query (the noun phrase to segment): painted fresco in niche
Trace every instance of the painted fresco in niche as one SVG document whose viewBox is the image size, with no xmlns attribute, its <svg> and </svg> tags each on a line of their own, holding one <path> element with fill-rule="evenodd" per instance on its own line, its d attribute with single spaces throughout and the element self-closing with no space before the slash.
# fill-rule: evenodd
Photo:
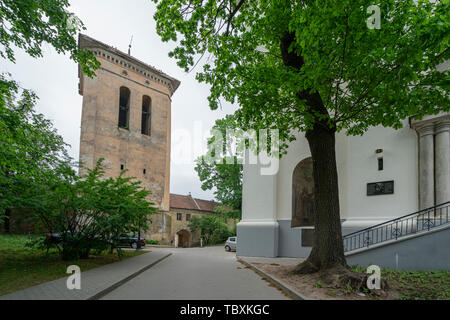
<svg viewBox="0 0 450 320">
<path fill-rule="evenodd" d="M 313 169 L 312 157 L 305 159 L 298 163 L 293 172 L 292 197 L 292 214 L 291 227 L 314 226 L 314 192 Z"/>
</svg>

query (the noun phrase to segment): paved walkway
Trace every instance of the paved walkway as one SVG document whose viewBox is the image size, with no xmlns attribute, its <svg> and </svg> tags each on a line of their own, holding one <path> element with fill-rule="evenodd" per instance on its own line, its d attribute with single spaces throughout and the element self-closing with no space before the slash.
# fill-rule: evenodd
<svg viewBox="0 0 450 320">
<path fill-rule="evenodd" d="M 196 300 L 248 300 L 289 299 L 278 290 L 262 279 L 259 275 L 236 260 L 235 253 L 227 252 L 221 247 L 174 249 L 159 249 L 173 252 L 171 256 L 110 293 L 103 298 L 108 300 L 121 299 L 142 300 L 147 299 L 162 300 L 166 299 L 175 300 L 189 299 Z M 156 253 L 158 249 L 152 248 Z"/>
<path fill-rule="evenodd" d="M 158 249 L 154 251 L 118 262 L 110 264 L 83 272 L 81 272 L 81 290 L 68 290 L 66 283 L 68 278 L 66 277 L 45 283 L 4 296 L 0 296 L 0 300 L 82 300 L 89 299 L 101 293 L 124 280 L 131 275 L 151 265 L 169 255 L 170 252 Z"/>
<path fill-rule="evenodd" d="M 236 260 L 235 253 L 225 251 L 222 246 L 202 248 L 150 248 L 151 252 L 119 262 L 110 264 L 81 273 L 81 290 L 69 290 L 66 285 L 67 277 L 59 279 L 0 297 L 0 300 L 57 300 L 116 299 L 145 300 L 149 299 L 158 300 L 179 300 L 183 299 L 202 300 L 256 300 L 289 299 L 285 295 L 265 281 L 255 272 Z"/>
</svg>

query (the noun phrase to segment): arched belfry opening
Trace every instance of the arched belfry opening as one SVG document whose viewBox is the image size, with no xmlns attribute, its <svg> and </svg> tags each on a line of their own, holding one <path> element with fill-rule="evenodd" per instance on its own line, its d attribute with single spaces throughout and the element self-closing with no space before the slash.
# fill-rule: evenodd
<svg viewBox="0 0 450 320">
<path fill-rule="evenodd" d="M 118 126 L 122 128 L 124 128 L 128 129 L 129 127 L 129 120 L 130 98 L 130 91 L 131 90 L 126 87 L 122 86 L 123 87 L 120 87 L 119 110 Z"/>
<path fill-rule="evenodd" d="M 144 97 L 143 95 L 142 108 L 141 129 L 141 134 L 146 135 L 150 136 L 151 134 L 151 99 L 149 96 L 145 95 Z"/>
<path fill-rule="evenodd" d="M 292 214 L 291 227 L 309 227 L 314 226 L 314 217 L 315 213 L 314 200 L 314 190 L 313 167 L 312 157 L 310 157 L 299 162 L 293 171 L 292 190 Z"/>
</svg>

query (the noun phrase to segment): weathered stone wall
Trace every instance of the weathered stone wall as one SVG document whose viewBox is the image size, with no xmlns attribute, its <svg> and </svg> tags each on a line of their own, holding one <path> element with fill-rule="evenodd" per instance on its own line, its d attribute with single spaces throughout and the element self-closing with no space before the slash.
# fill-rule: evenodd
<svg viewBox="0 0 450 320">
<path fill-rule="evenodd" d="M 197 216 L 199 217 L 208 214 L 209 212 L 193 210 L 182 209 L 178 209 L 170 208 L 169 215 L 171 216 L 172 222 L 170 237 L 170 240 L 173 245 L 173 241 L 174 243 L 176 233 L 182 230 L 188 230 L 191 234 L 191 246 L 198 246 L 200 243 L 200 233 L 199 231 L 192 233 L 189 227 L 190 221 L 186 221 L 186 214 L 190 214 L 192 219 L 193 216 Z M 182 220 L 177 220 L 177 213 L 182 213 Z"/>
<path fill-rule="evenodd" d="M 171 215 L 166 212 L 160 211 L 160 212 L 151 216 L 151 222 L 148 227 L 149 227 L 145 235 L 146 240 L 147 238 L 147 244 L 151 240 L 159 241 L 161 245 L 162 244 L 166 245 L 170 245 L 170 239 L 171 231 L 172 219 Z"/>
<path fill-rule="evenodd" d="M 128 69 L 111 61 L 116 61 L 112 53 L 108 59 L 94 48 L 97 58 L 101 63 L 101 67 L 97 72 L 97 76 L 92 79 L 82 75 L 80 81 L 80 91 L 83 95 L 83 105 L 81 127 L 80 160 L 87 168 L 92 168 L 99 158 L 104 158 L 106 176 L 119 176 L 122 164 L 128 171 L 126 176 L 133 176 L 142 181 L 145 188 L 152 191 L 149 200 L 154 201 L 161 210 L 165 211 L 169 210 L 170 154 L 170 116 L 171 104 L 169 88 L 156 81 L 152 82 L 139 73 Z M 129 130 L 118 127 L 120 86 L 125 86 L 131 91 L 130 100 Z M 151 98 L 151 136 L 141 135 L 142 98 L 145 94 Z"/>
</svg>

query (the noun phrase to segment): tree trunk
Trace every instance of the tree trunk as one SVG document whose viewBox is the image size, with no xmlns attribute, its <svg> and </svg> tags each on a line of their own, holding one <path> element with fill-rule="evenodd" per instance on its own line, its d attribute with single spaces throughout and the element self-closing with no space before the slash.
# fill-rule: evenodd
<svg viewBox="0 0 450 320">
<path fill-rule="evenodd" d="M 298 92 L 297 97 L 306 104 L 307 109 L 301 112 L 308 113 L 315 119 L 313 127 L 305 133 L 308 141 L 313 161 L 315 221 L 314 241 L 312 251 L 307 260 L 296 268 L 295 272 L 306 273 L 315 272 L 326 269 L 336 268 L 341 270 L 347 267 L 343 249 L 342 233 L 340 219 L 338 177 L 337 172 L 335 148 L 335 136 L 336 128 L 330 120 L 330 116 L 319 93 L 315 90 L 308 89 Z M 286 32 L 281 39 L 280 46 L 283 62 L 287 67 L 300 72 L 305 60 L 297 50 L 292 50 L 292 44 L 296 42 L 294 33 Z"/>
<path fill-rule="evenodd" d="M 306 132 L 306 137 L 308 141 L 313 161 L 314 194 L 315 216 L 315 224 L 313 248 L 310 255 L 306 261 L 298 266 L 295 271 L 305 273 L 314 272 L 326 269 L 338 268 L 347 266 L 344 254 L 342 236 L 340 217 L 338 180 L 335 149 L 335 130 L 326 127 L 320 124 L 316 124 L 313 129 Z"/>
</svg>

